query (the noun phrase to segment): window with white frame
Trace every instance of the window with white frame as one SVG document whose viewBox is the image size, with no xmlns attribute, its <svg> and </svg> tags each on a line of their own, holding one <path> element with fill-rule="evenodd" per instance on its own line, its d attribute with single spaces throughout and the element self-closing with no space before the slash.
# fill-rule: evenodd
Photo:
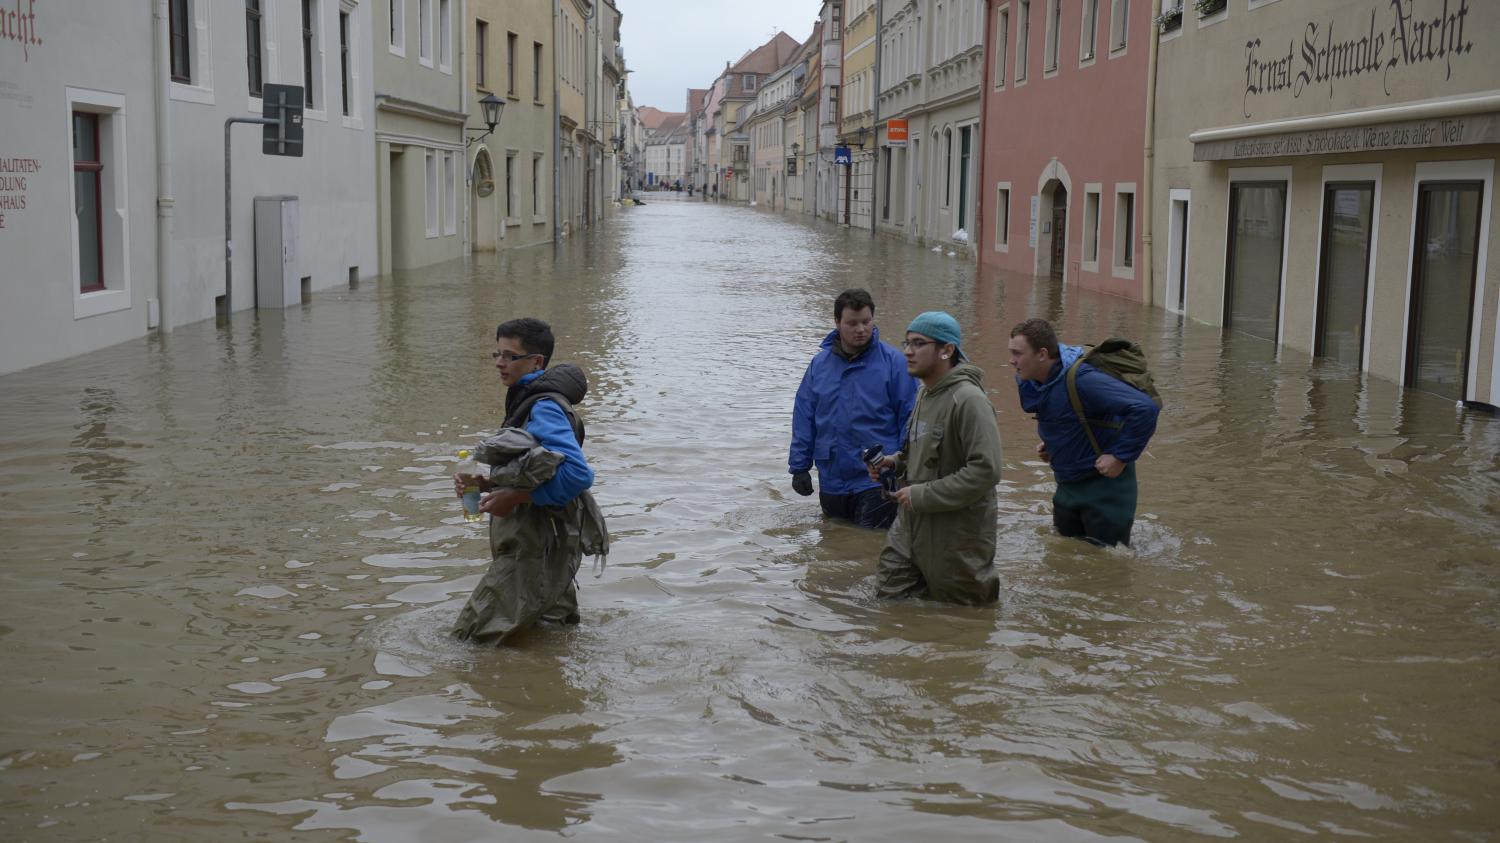
<svg viewBox="0 0 1500 843">
<path fill-rule="evenodd" d="M 997 250 L 1004 251 L 1008 250 L 1009 240 L 1010 214 L 1010 197 L 1011 191 L 1009 182 L 1000 182 L 997 186 L 996 221 L 996 232 L 995 241 Z"/>
<path fill-rule="evenodd" d="M 1084 237 L 1083 260 L 1084 264 L 1097 263 L 1099 247 L 1099 231 L 1101 207 L 1101 190 L 1096 186 L 1088 186 L 1086 190 L 1084 208 Z"/>
<path fill-rule="evenodd" d="M 433 61 L 433 17 L 432 0 L 418 0 L 419 46 L 419 62 L 431 68 Z"/>
<path fill-rule="evenodd" d="M 757 78 L 754 74 L 742 74 L 742 89 L 747 92 L 754 91 L 756 90 Z"/>
<path fill-rule="evenodd" d="M 1112 0 L 1111 27 L 1111 33 L 1110 48 L 1112 52 L 1122 50 L 1127 46 L 1130 0 Z"/>
<path fill-rule="evenodd" d="M 406 0 L 388 0 L 389 18 L 389 48 L 391 52 L 401 56 L 405 56 L 406 42 L 405 32 L 406 14 Z"/>
<path fill-rule="evenodd" d="M 1030 0 L 1020 0 L 1018 10 L 1018 33 L 1016 47 L 1016 61 L 1015 78 L 1018 83 L 1026 79 L 1029 44 L 1030 12 Z"/>
<path fill-rule="evenodd" d="M 1135 215 L 1134 198 L 1134 185 L 1117 187 L 1116 198 L 1114 264 L 1116 268 L 1128 269 L 1134 266 Z"/>
<path fill-rule="evenodd" d="M 193 79 L 192 70 L 196 60 L 192 53 L 192 35 L 193 31 L 192 0 L 170 0 L 168 8 L 169 24 L 170 75 L 173 82 L 192 84 Z"/>
<path fill-rule="evenodd" d="M 997 16 L 994 62 L 996 76 L 994 85 L 997 89 L 1005 87 L 1008 56 L 1008 50 L 1010 15 L 1009 7 L 1002 7 Z"/>
<path fill-rule="evenodd" d="M 505 161 L 504 180 L 506 210 L 505 215 L 508 220 L 516 217 L 518 203 L 517 188 L 515 177 L 515 166 L 516 152 L 512 151 L 507 153 Z"/>
<path fill-rule="evenodd" d="M 354 90 L 354 77 L 355 57 L 353 41 L 353 10 L 341 0 L 339 15 L 340 68 L 341 112 L 346 118 L 356 116 L 353 105 L 357 102 Z"/>
<path fill-rule="evenodd" d="M 1048 12 L 1045 27 L 1046 42 L 1045 55 L 1045 71 L 1054 73 L 1059 67 L 1061 15 L 1061 0 L 1049 0 Z"/>
<path fill-rule="evenodd" d="M 169 0 L 168 10 L 170 95 L 173 99 L 208 104 L 214 104 L 212 77 L 213 63 L 210 51 L 212 44 L 209 30 L 210 0 Z"/>
<path fill-rule="evenodd" d="M 424 153 L 425 201 L 425 228 L 426 236 L 430 238 L 438 236 L 440 228 L 439 211 L 439 188 L 437 156 L 435 150 L 427 149 Z"/>
<path fill-rule="evenodd" d="M 246 59 L 247 65 L 248 91 L 252 97 L 261 97 L 264 83 L 264 74 L 266 67 L 264 19 L 261 0 L 245 0 Z"/>
<path fill-rule="evenodd" d="M 1080 40 L 1080 61 L 1088 61 L 1093 59 L 1096 54 L 1099 8 L 1099 0 L 1083 0 L 1083 15 Z"/>
<path fill-rule="evenodd" d="M 453 31 L 452 4 L 451 0 L 439 0 L 438 31 L 439 44 L 437 50 L 439 69 L 446 73 L 452 73 L 453 39 Z"/>
<path fill-rule="evenodd" d="M 73 88 L 65 88 L 72 166 L 71 198 L 72 212 L 72 290 L 75 320 L 130 308 L 130 261 L 126 199 L 125 98 L 117 94 Z"/>
<path fill-rule="evenodd" d="M 456 233 L 457 204 L 456 175 L 456 162 L 454 152 L 445 152 L 443 156 L 443 235 L 452 235 Z"/>
<path fill-rule="evenodd" d="M 310 111 L 326 110 L 323 87 L 323 56 L 321 15 L 322 11 L 322 0 L 301 0 L 301 19 L 302 75 L 304 90 L 304 107 Z"/>
</svg>

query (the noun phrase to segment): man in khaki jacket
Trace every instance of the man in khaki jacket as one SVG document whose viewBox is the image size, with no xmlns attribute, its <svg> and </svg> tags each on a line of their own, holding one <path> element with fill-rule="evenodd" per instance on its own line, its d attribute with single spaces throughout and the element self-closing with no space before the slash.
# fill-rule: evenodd
<svg viewBox="0 0 1500 843">
<path fill-rule="evenodd" d="M 981 370 L 966 361 L 960 349 L 962 335 L 957 321 L 946 312 L 922 312 L 909 326 L 903 346 L 909 373 L 923 382 L 907 430 L 904 450 L 869 467 L 872 478 L 888 467 L 904 475 L 907 484 L 894 493 L 900 509 L 880 558 L 877 577 L 880 596 L 890 598 L 922 597 L 970 605 L 992 603 L 998 600 L 998 577 L 995 570 L 997 503 L 996 487 L 1001 472 L 1001 442 L 993 407 L 980 385 Z"/>
</svg>

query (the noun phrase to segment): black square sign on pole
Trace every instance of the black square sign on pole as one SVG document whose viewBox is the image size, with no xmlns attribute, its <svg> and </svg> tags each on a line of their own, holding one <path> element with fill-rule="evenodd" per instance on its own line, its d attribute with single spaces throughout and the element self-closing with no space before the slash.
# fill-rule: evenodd
<svg viewBox="0 0 1500 843">
<path fill-rule="evenodd" d="M 263 87 L 264 117 L 275 122 L 263 124 L 263 154 L 302 158 L 303 136 L 304 87 L 266 83 Z"/>
</svg>

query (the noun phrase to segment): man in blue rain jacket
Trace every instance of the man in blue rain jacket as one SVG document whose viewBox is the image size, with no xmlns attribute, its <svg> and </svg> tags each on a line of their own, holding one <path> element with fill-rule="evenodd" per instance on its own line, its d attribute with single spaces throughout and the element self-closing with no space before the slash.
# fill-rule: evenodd
<svg viewBox="0 0 1500 843">
<path fill-rule="evenodd" d="M 817 465 L 820 505 L 826 516 L 845 519 L 870 529 L 888 529 L 896 515 L 895 501 L 885 498 L 878 483 L 871 480 L 861 456 L 863 450 L 878 444 L 887 455 L 899 452 L 916 391 L 916 380 L 909 375 L 903 354 L 881 341 L 874 321 L 875 305 L 868 291 L 852 288 L 841 293 L 834 301 L 835 324 L 806 370 L 795 399 L 789 465 L 794 490 L 805 497 L 813 493 L 810 470 Z"/>
<path fill-rule="evenodd" d="M 1061 345 L 1052 326 L 1042 319 L 1027 319 L 1012 329 L 1009 345 L 1011 364 L 1015 369 L 1022 411 L 1035 414 L 1041 441 L 1036 450 L 1041 458 L 1051 464 L 1057 483 L 1054 499 L 1054 524 L 1060 535 L 1080 538 L 1099 545 L 1129 544 L 1138 495 L 1134 464 L 1155 431 L 1159 409 L 1146 393 L 1086 363 L 1080 366 L 1076 384 L 1084 410 L 1101 450 L 1096 452 L 1069 398 L 1066 372 L 1083 353 L 1082 347 Z"/>
</svg>

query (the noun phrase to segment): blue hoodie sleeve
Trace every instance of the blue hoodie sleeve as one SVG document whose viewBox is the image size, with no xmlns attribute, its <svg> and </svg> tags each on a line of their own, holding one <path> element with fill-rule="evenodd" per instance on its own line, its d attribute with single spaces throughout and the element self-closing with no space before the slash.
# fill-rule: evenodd
<svg viewBox="0 0 1500 843">
<path fill-rule="evenodd" d="M 546 449 L 563 455 L 565 459 L 550 480 L 533 490 L 532 499 L 535 504 L 555 506 L 566 505 L 591 486 L 594 479 L 594 473 L 585 458 L 566 415 L 558 404 L 550 400 L 541 400 L 534 404 L 525 428 Z"/>
<path fill-rule="evenodd" d="M 812 470 L 813 462 L 813 447 L 816 435 L 815 407 L 816 398 L 812 383 L 816 361 L 816 357 L 805 372 L 796 394 L 793 411 L 792 437 L 788 460 L 789 474 Z"/>
<path fill-rule="evenodd" d="M 1122 426 L 1118 437 L 1103 450 L 1123 462 L 1134 462 L 1144 450 L 1156 428 L 1159 409 L 1148 395 L 1118 379 L 1090 368 L 1080 373 L 1078 380 L 1079 393 L 1087 415 L 1092 418 L 1109 418 L 1119 420 Z"/>
</svg>

